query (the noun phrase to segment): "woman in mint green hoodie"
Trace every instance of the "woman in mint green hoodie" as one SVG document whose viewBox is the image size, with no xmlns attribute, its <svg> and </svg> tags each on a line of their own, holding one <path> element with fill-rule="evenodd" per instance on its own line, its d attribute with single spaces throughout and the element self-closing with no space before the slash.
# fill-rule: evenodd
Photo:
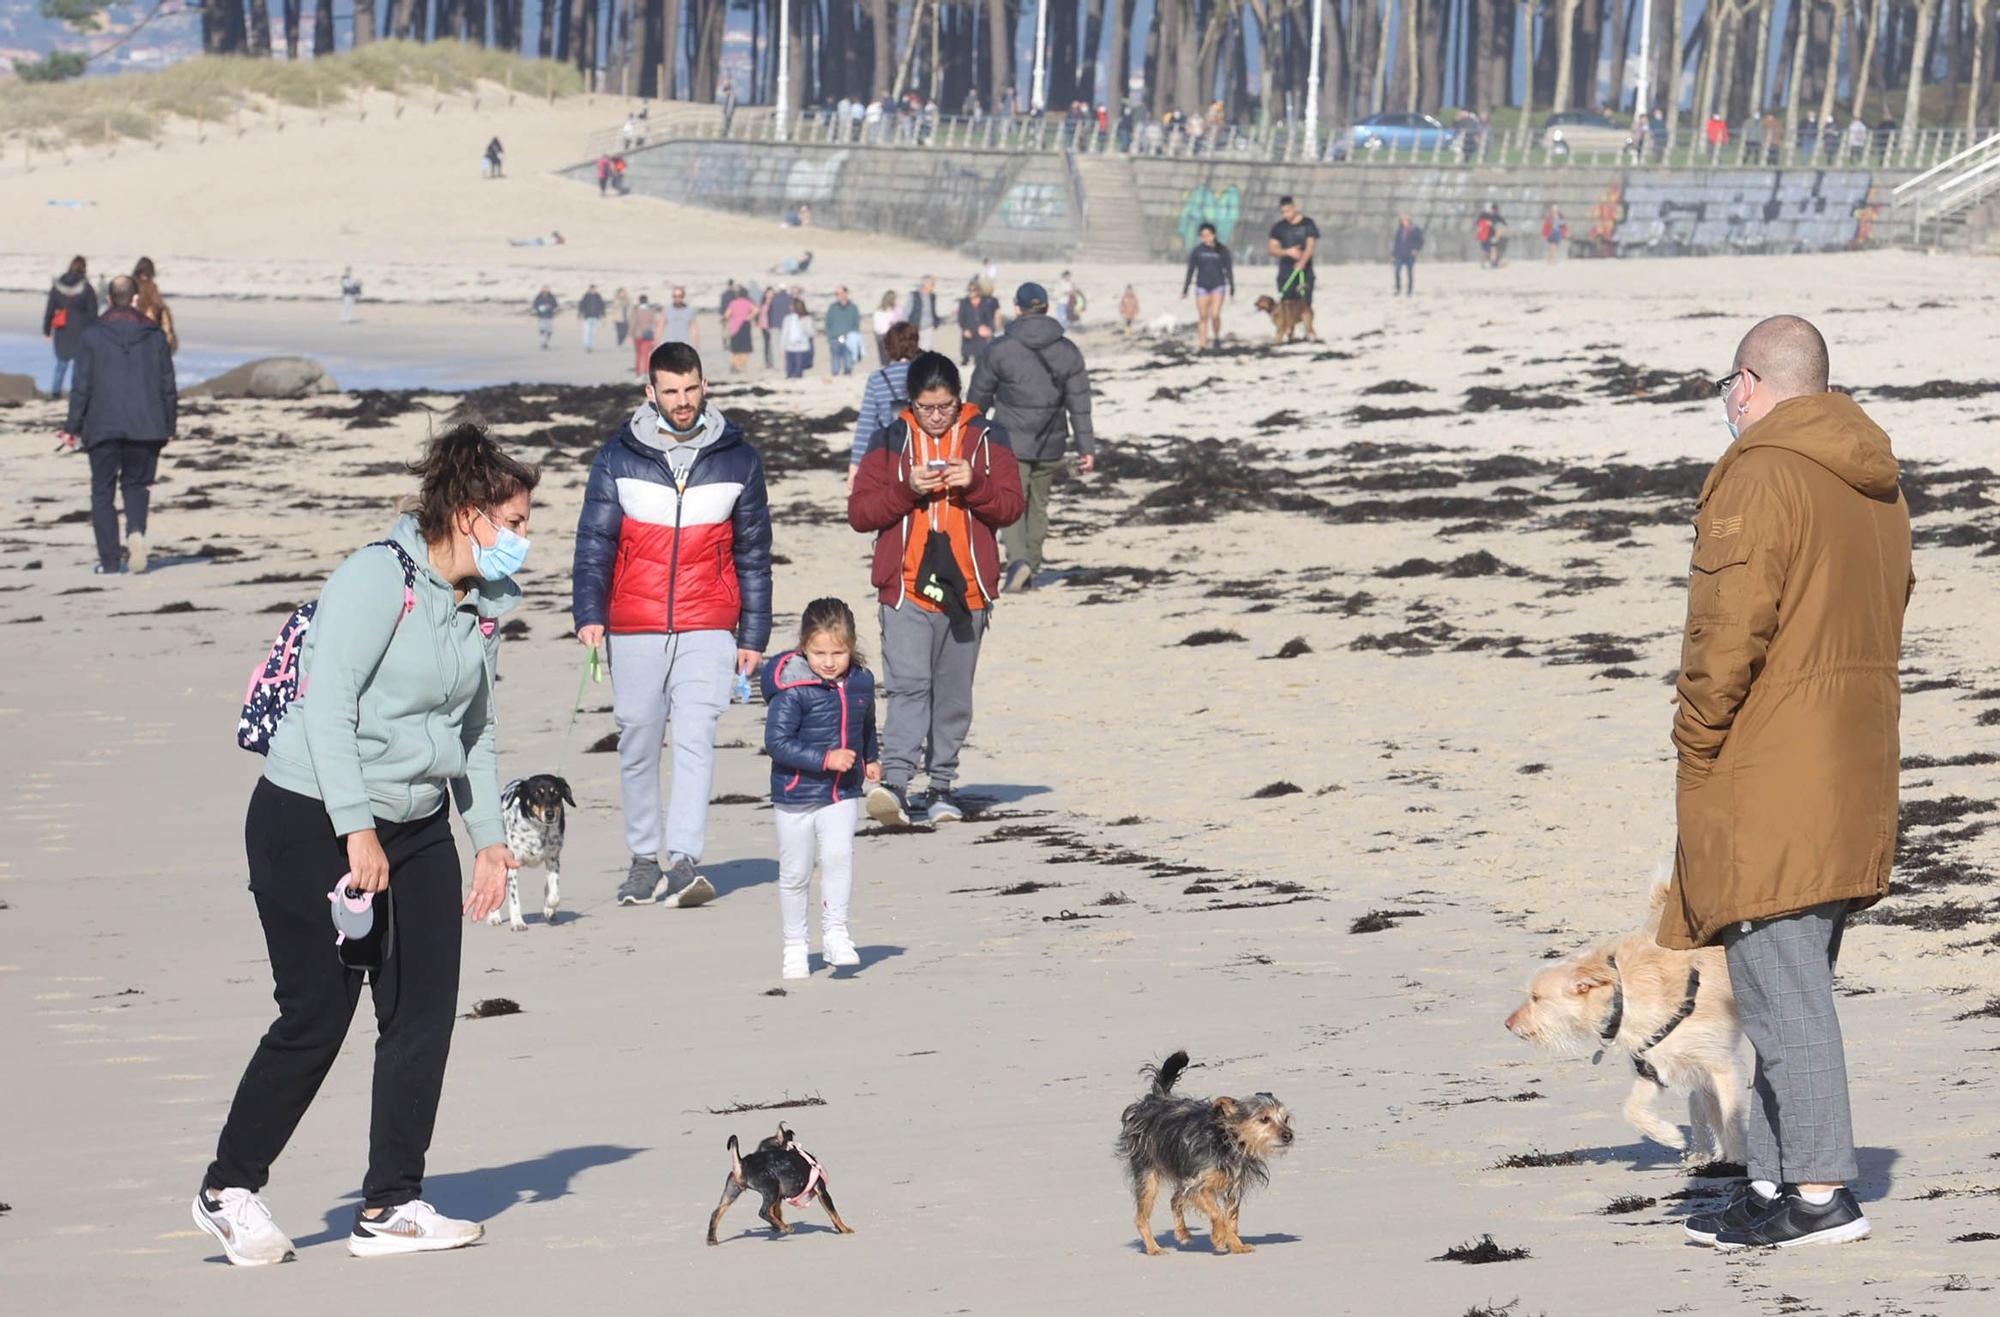
<svg viewBox="0 0 2000 1317">
<path fill-rule="evenodd" d="M 419 1198 L 457 1007 L 462 915 L 481 920 L 499 905 L 513 857 L 505 846 L 496 758 L 494 692 L 498 619 L 517 605 L 536 471 L 505 454 L 477 427 L 466 425 L 436 437 L 412 470 L 423 482 L 413 507 L 382 541 L 357 550 L 327 579 L 300 657 L 300 691 L 276 731 L 245 822 L 250 886 L 266 936 L 279 1013 L 248 1065 L 192 1211 L 195 1220 L 238 1266 L 284 1261 L 293 1248 L 257 1195 L 340 1050 L 366 978 L 377 1018 L 369 1165 L 348 1250 L 359 1257 L 460 1247 L 481 1237 L 480 1224 L 446 1219 Z M 374 936 L 337 948 L 329 903 L 337 892 L 373 894 Z M 450 827 L 447 794 L 455 801 L 476 852 L 470 896 L 461 897 L 461 869 Z"/>
</svg>

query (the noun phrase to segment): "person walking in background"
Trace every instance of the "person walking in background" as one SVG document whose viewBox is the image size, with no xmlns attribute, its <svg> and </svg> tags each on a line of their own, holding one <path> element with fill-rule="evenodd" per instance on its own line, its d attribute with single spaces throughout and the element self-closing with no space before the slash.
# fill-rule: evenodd
<svg viewBox="0 0 2000 1317">
<path fill-rule="evenodd" d="M 631 312 L 631 299 L 627 289 L 622 286 L 616 289 L 610 304 L 616 346 L 623 347 L 626 343 L 630 328 Z"/>
<path fill-rule="evenodd" d="M 753 346 L 752 339 L 753 327 L 758 315 L 758 305 L 751 300 L 747 290 L 736 285 L 731 302 L 724 310 L 724 323 L 733 374 L 740 374 L 746 369 Z"/>
<path fill-rule="evenodd" d="M 641 292 L 631 315 L 630 328 L 635 357 L 635 374 L 642 379 L 646 378 L 648 366 L 658 337 L 660 320 L 659 308 L 649 302 L 648 294 Z"/>
<path fill-rule="evenodd" d="M 919 334 L 912 324 L 898 321 L 885 335 L 886 364 L 868 377 L 859 409 L 851 452 L 847 486 L 851 493 L 869 441 L 883 427 L 892 423 L 908 406 L 907 376 L 910 362 L 919 354 Z"/>
<path fill-rule="evenodd" d="M 531 311 L 536 319 L 540 348 L 544 350 L 550 349 L 554 328 L 554 318 L 559 308 L 559 303 L 548 285 L 544 285 L 531 304 Z"/>
<path fill-rule="evenodd" d="M 1557 259 L 1568 236 L 1568 226 L 1557 204 L 1551 203 L 1547 209 L 1542 224 L 1542 235 L 1545 242 L 1547 263 L 1553 264 Z"/>
<path fill-rule="evenodd" d="M 988 415 L 1009 435 L 1025 497 L 1024 515 L 1009 522 L 1005 535 L 1008 561 L 1001 593 L 1030 589 L 1043 562 L 1052 483 L 1074 436 L 1081 471 L 1088 473 L 1096 467 L 1089 378 L 1083 354 L 1047 313 L 1047 294 L 1038 284 L 1026 283 L 1016 293 L 1017 316 L 976 368 L 967 396 L 969 403 Z"/>
<path fill-rule="evenodd" d="M 662 311 L 661 343 L 679 342 L 699 348 L 699 324 L 697 309 L 689 304 L 685 286 L 676 286 L 671 289 L 670 302 Z"/>
<path fill-rule="evenodd" d="M 1277 286 L 1280 299 L 1300 300 L 1311 306 L 1316 276 L 1314 262 L 1319 235 L 1316 223 L 1298 208 L 1293 197 L 1285 196 L 1279 200 L 1280 217 L 1270 231 L 1267 242 L 1268 252 L 1278 261 Z"/>
<path fill-rule="evenodd" d="M 890 328 L 904 319 L 901 308 L 901 300 L 893 290 L 884 293 L 882 298 L 871 318 L 877 350 L 878 367 L 888 364 L 886 336 Z"/>
<path fill-rule="evenodd" d="M 708 401 L 700 355 L 686 342 L 664 342 L 650 360 L 645 402 L 599 451 L 591 466 L 578 525 L 573 574 L 573 617 L 579 642 L 593 650 L 609 637 L 614 717 L 618 725 L 622 800 L 630 867 L 616 897 L 621 905 L 649 904 L 662 894 L 667 905 L 689 909 L 714 897 L 714 886 L 696 868 L 703 856 L 714 766 L 715 731 L 737 675 L 755 671 L 770 635 L 772 537 L 763 462 L 742 431 Z M 664 830 L 660 810 L 660 762 L 663 734 L 672 722 L 673 774 Z"/>
<path fill-rule="evenodd" d="M 605 314 L 606 308 L 605 302 L 595 283 L 588 285 L 586 292 L 579 300 L 578 314 L 581 325 L 582 344 L 586 353 L 592 353 L 597 332 Z"/>
<path fill-rule="evenodd" d="M 1414 271 L 1417 258 L 1423 247 L 1424 239 L 1423 230 L 1414 224 L 1410 215 L 1406 213 L 1399 216 L 1392 238 L 1392 261 L 1394 268 L 1394 292 L 1410 296 L 1414 295 Z"/>
<path fill-rule="evenodd" d="M 862 351 L 860 308 L 851 301 L 848 288 L 843 285 L 836 289 L 835 297 L 825 313 L 825 332 L 829 345 L 830 371 L 835 377 L 850 374 L 860 359 Z"/>
<path fill-rule="evenodd" d="M 1720 1212 L 1688 1217 L 1687 1235 L 1722 1250 L 1848 1241 L 1866 1237 L 1872 1228 L 1846 1184 L 1858 1174 L 1833 976 L 1845 925 L 1888 892 L 1898 823 L 1900 662 L 1904 615 L 1914 587 L 1909 512 L 1889 438 L 1847 394 L 1830 392 L 1827 345 L 1812 324 L 1791 315 L 1761 321 L 1744 338 L 1717 389 L 1733 441 L 1708 475 L 1699 499 L 1675 721 L 1678 836 L 1675 870 L 1657 928 L 1660 946 L 1682 950 L 1722 944 L 1741 1026 L 1757 1057 L 1747 1134 L 1748 1177 Z"/>
<path fill-rule="evenodd" d="M 785 356 L 785 372 L 787 380 L 802 378 L 811 368 L 814 344 L 814 326 L 808 309 L 803 299 L 795 293 L 788 298 L 788 308 L 781 325 L 782 348 Z"/>
<path fill-rule="evenodd" d="M 1141 313 L 1139 300 L 1134 287 L 1128 284 L 1124 290 L 1119 303 L 1119 312 L 1124 325 L 1124 332 L 1127 338 L 1132 335 Z"/>
<path fill-rule="evenodd" d="M 88 278 L 86 257 L 79 255 L 72 258 L 64 274 L 52 282 L 47 298 L 42 325 L 42 334 L 50 343 L 55 358 L 50 394 L 53 399 L 62 397 L 82 333 L 97 320 L 98 298 Z"/>
<path fill-rule="evenodd" d="M 968 285 L 967 295 L 959 302 L 956 316 L 960 334 L 960 365 L 969 364 L 984 356 L 998 330 L 998 306 L 991 293 L 976 281 Z"/>
<path fill-rule="evenodd" d="M 858 647 L 858 626 L 850 608 L 838 598 L 820 598 L 804 609 L 797 648 L 768 662 L 761 681 L 767 705 L 764 745 L 771 760 L 771 796 L 778 835 L 779 899 L 783 931 L 782 978 L 809 978 L 808 910 L 811 878 L 816 864 L 821 874 L 822 956 L 829 968 L 861 964 L 849 927 L 854 845 L 862 790 L 881 779 L 873 678 Z"/>
<path fill-rule="evenodd" d="M 596 177 L 600 192 L 600 197 L 608 197 L 611 175 L 611 160 L 608 153 L 599 156 L 596 162 Z"/>
<path fill-rule="evenodd" d="M 1072 325 L 1073 300 L 1077 292 L 1069 270 L 1064 270 L 1059 275 L 1051 305 L 1052 316 L 1066 332 Z"/>
<path fill-rule="evenodd" d="M 458 1004 L 463 917 L 481 921 L 501 905 L 516 858 L 506 845 L 496 747 L 497 622 L 518 605 L 536 471 L 504 453 L 476 426 L 460 425 L 433 439 L 415 469 L 422 479 L 413 512 L 400 517 L 385 540 L 354 551 L 324 584 L 298 662 L 300 697 L 279 721 L 244 825 L 251 890 L 263 930 L 279 1013 L 246 1066 L 191 1212 L 235 1265 L 263 1265 L 290 1259 L 294 1248 L 258 1195 L 343 1047 L 365 979 L 374 998 L 376 1025 L 368 1168 L 347 1246 L 351 1256 L 370 1257 L 458 1248 L 482 1238 L 482 1224 L 444 1217 L 421 1198 Z M 328 899 L 339 916 L 365 900 L 374 928 L 331 945 Z M 454 798 L 475 852 L 470 895 L 461 898 L 461 869 L 448 813 Z"/>
<path fill-rule="evenodd" d="M 358 280 L 354 278 L 351 266 L 343 270 L 340 280 L 341 308 L 340 323 L 347 324 L 353 322 L 355 310 L 362 288 Z"/>
<path fill-rule="evenodd" d="M 151 258 L 142 256 L 136 263 L 132 275 L 135 287 L 133 306 L 140 314 L 160 328 L 165 337 L 170 353 L 178 353 L 179 340 L 173 315 L 158 286 L 156 267 Z"/>
<path fill-rule="evenodd" d="M 1198 243 L 1189 251 L 1184 276 L 1183 297 L 1187 297 L 1190 284 L 1195 288 L 1198 314 L 1198 351 L 1220 346 L 1221 316 L 1225 295 L 1234 297 L 1233 259 L 1229 248 L 1220 242 L 1215 225 L 1205 222 L 1198 227 Z"/>
<path fill-rule="evenodd" d="M 134 572 L 146 571 L 149 495 L 164 446 L 177 435 L 177 386 L 165 333 L 135 310 L 136 281 L 121 275 L 110 282 L 108 313 L 80 332 L 74 360 L 75 373 L 62 440 L 71 447 L 80 444 L 89 458 L 91 477 L 91 517 L 98 556 L 97 574 L 115 574 L 123 570 L 114 493 L 122 490 L 127 536 L 123 546 Z"/>
<path fill-rule="evenodd" d="M 920 351 L 930 351 L 935 349 L 935 330 L 943 322 L 938 308 L 935 277 L 926 274 L 910 295 L 902 318 L 914 325 L 919 332 Z"/>
<path fill-rule="evenodd" d="M 485 149 L 484 158 L 486 165 L 486 176 L 490 178 L 499 178 L 503 176 L 504 147 L 496 134 L 490 140 Z"/>
<path fill-rule="evenodd" d="M 1019 518 L 1024 508 L 1019 475 L 1005 431 L 963 401 L 958 368 L 942 354 L 924 352 L 910 363 L 906 381 L 911 405 L 871 437 L 849 498 L 848 515 L 853 530 L 876 536 L 870 578 L 878 593 L 888 711 L 883 740 L 881 781 L 867 794 L 867 813 L 882 824 L 908 825 L 915 816 L 933 824 L 962 820 L 965 812 L 954 794 L 961 752 L 973 718 L 972 690 L 981 643 L 998 587 L 999 552 L 995 533 Z M 913 802 L 909 790 L 920 764 L 928 777 L 929 801 Z"/>
<path fill-rule="evenodd" d="M 773 368 L 773 331 L 782 327 L 782 318 L 774 318 L 774 310 L 780 293 L 774 286 L 765 289 L 759 305 L 756 323 L 760 332 L 764 366 L 767 370 Z"/>
</svg>

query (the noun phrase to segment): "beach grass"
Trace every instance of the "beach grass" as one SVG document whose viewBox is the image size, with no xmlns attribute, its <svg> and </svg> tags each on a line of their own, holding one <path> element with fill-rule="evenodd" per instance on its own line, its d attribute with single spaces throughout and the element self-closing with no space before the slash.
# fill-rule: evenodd
<svg viewBox="0 0 2000 1317">
<path fill-rule="evenodd" d="M 523 58 L 514 53 L 456 41 L 421 43 L 390 39 L 329 56 L 299 61 L 203 55 L 151 72 L 78 79 L 56 84 L 14 83 L 0 102 L 0 138 L 29 137 L 38 145 L 99 143 L 120 138 L 151 140 L 169 119 L 221 122 L 240 112 L 253 114 L 277 106 L 333 110 L 367 91 L 399 91 L 416 95 L 463 93 L 483 83 L 513 88 L 519 94 L 569 96 L 584 91 L 581 75 L 571 64 Z"/>
</svg>

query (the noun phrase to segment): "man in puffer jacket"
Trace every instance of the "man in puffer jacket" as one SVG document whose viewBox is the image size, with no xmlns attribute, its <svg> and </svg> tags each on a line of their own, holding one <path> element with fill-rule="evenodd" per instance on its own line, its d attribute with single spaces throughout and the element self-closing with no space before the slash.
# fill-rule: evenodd
<svg viewBox="0 0 2000 1317">
<path fill-rule="evenodd" d="M 711 900 L 715 888 L 695 871 L 704 849 L 716 730 L 736 674 L 755 671 L 771 631 L 771 530 L 763 462 L 740 430 L 707 402 L 700 355 L 685 343 L 663 343 L 650 355 L 647 400 L 603 447 L 592 464 L 578 527 L 573 576 L 573 613 L 578 641 L 593 648 L 608 638 L 630 868 L 617 896 L 622 905 L 651 903 L 664 892 L 665 904 L 686 908 Z M 663 830 L 659 778 L 662 736 L 672 720 L 673 782 Z"/>
<path fill-rule="evenodd" d="M 966 396 L 1012 437 L 1026 501 L 1026 512 L 1004 535 L 1008 563 L 1001 593 L 1031 588 L 1042 563 L 1053 480 L 1073 436 L 1083 472 L 1094 470 L 1096 449 L 1088 372 L 1081 350 L 1064 336 L 1063 326 L 1048 314 L 1048 295 L 1040 285 L 1026 282 L 1016 293 L 1017 316 L 977 365 Z"/>
</svg>

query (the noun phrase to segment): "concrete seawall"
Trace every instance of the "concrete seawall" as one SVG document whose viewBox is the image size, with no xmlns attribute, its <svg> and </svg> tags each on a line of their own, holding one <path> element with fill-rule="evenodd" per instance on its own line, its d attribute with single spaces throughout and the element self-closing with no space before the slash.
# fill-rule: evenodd
<svg viewBox="0 0 2000 1317">
<path fill-rule="evenodd" d="M 1446 165 L 1306 166 L 1232 160 L 1007 153 L 918 147 L 757 143 L 689 139 L 666 141 L 628 155 L 630 187 L 671 200 L 771 218 L 808 203 L 819 226 L 885 232 L 1003 258 L 1059 259 L 1072 256 L 1130 259 L 1136 250 L 1167 262 L 1181 259 L 1206 220 L 1248 265 L 1267 262 L 1263 241 L 1281 195 L 1292 194 L 1320 226 L 1322 259 L 1336 262 L 1384 260 L 1396 215 L 1407 212 L 1426 230 L 1425 260 L 1474 259 L 1473 218 L 1490 202 L 1509 220 L 1514 256 L 1539 246 L 1542 215 L 1552 202 L 1565 214 L 1574 253 L 1610 255 L 1839 250 L 1874 241 L 1876 213 L 1901 175 L 1869 170 L 1635 170 L 1585 165 L 1506 170 Z M 572 177 L 594 183 L 594 164 L 567 170 Z"/>
</svg>

